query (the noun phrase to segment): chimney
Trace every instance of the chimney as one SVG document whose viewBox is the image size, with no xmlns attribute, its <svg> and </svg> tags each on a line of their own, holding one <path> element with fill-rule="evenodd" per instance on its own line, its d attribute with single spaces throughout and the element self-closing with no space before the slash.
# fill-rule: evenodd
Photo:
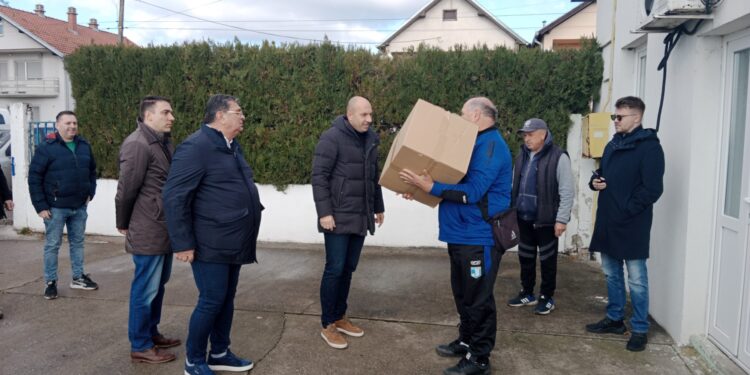
<svg viewBox="0 0 750 375">
<path fill-rule="evenodd" d="M 94 30 L 98 30 L 98 24 L 97 19 L 93 18 L 91 18 L 89 24 L 89 28 L 93 29 Z"/>
<path fill-rule="evenodd" d="M 43 4 L 36 4 L 35 9 L 35 14 L 41 17 L 44 17 L 45 13 L 44 6 Z"/>
<path fill-rule="evenodd" d="M 75 7 L 69 7 L 67 12 L 68 18 L 68 23 L 69 29 L 75 31 L 77 28 L 77 15 Z"/>
</svg>

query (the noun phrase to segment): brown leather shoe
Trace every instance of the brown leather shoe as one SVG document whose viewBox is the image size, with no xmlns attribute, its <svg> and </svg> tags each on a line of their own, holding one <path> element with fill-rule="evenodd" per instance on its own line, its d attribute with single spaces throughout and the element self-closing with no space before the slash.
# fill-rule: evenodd
<svg viewBox="0 0 750 375">
<path fill-rule="evenodd" d="M 176 359 L 176 355 L 170 351 L 164 350 L 155 347 L 153 348 L 139 352 L 131 352 L 131 358 L 132 362 L 139 362 L 155 364 L 168 362 L 172 361 Z"/>
<path fill-rule="evenodd" d="M 350 336 L 356 337 L 360 337 L 364 335 L 364 330 L 359 327 L 354 325 L 348 318 L 344 316 L 339 320 L 333 323 L 338 331 Z"/>
<path fill-rule="evenodd" d="M 177 346 L 181 344 L 181 340 L 177 339 L 171 339 L 166 337 L 161 334 L 152 337 L 152 340 L 156 348 L 168 348 Z"/>
</svg>

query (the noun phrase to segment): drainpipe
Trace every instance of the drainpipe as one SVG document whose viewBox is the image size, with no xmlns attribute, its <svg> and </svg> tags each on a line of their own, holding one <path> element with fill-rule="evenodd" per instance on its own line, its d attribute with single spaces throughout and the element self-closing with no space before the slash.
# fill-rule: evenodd
<svg viewBox="0 0 750 375">
<path fill-rule="evenodd" d="M 611 38 L 610 42 L 611 48 L 609 66 L 609 75 L 608 86 L 607 99 L 604 105 L 599 109 L 605 111 L 608 109 L 612 99 L 614 66 L 614 59 L 616 44 L 615 46 L 616 36 L 616 20 L 617 0 L 613 0 L 612 7 L 611 34 Z"/>
</svg>

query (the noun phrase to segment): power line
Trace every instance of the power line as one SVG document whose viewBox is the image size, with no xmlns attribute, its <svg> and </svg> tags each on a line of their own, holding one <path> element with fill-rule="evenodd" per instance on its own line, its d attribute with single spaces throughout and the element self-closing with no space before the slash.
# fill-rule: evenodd
<svg viewBox="0 0 750 375">
<path fill-rule="evenodd" d="M 364 28 L 358 29 L 348 28 L 346 29 L 263 29 L 245 30 L 243 31 L 256 32 L 317 32 L 392 32 L 399 29 L 370 29 Z M 237 30 L 234 28 L 202 27 L 145 27 L 129 26 L 125 29 L 142 30 L 184 30 L 207 31 L 222 31 Z M 410 29 L 411 32 L 430 32 L 437 31 L 441 32 L 474 31 L 481 31 L 496 30 L 496 28 L 471 28 L 449 29 L 416 29 Z M 523 27 L 515 27 L 512 29 L 540 29 L 543 27 L 537 26 L 527 26 Z M 595 25 L 587 26 L 569 26 L 577 28 L 591 28 Z M 108 30 L 115 28 L 106 28 Z"/>
<path fill-rule="evenodd" d="M 307 38 L 302 38 L 278 34 L 259 31 L 231 25 L 220 22 L 209 20 L 199 17 L 194 16 L 186 13 L 177 11 L 167 8 L 142 0 L 137 0 L 137 1 L 154 7 L 185 16 L 196 19 L 239 30 L 254 32 L 260 34 L 271 36 L 296 40 L 310 41 L 315 42 L 327 42 L 323 40 Z"/>
<path fill-rule="evenodd" d="M 404 21 L 412 18 L 333 18 L 331 19 L 258 19 L 236 20 L 224 20 L 219 22 L 230 23 L 279 23 L 326 22 L 371 22 L 394 21 Z M 189 23 L 212 22 L 215 21 L 193 20 L 163 20 L 151 19 L 153 20 L 128 21 L 134 23 L 167 22 L 184 22 Z M 533 13 L 519 14 L 493 15 L 497 17 L 536 16 L 555 15 L 561 15 L 565 13 L 556 12 L 554 13 Z M 463 16 L 458 19 L 482 18 L 486 18 L 483 16 Z M 442 17 L 424 17 L 420 19 L 442 19 Z M 118 22 L 116 21 L 102 21 L 100 24 Z"/>
</svg>

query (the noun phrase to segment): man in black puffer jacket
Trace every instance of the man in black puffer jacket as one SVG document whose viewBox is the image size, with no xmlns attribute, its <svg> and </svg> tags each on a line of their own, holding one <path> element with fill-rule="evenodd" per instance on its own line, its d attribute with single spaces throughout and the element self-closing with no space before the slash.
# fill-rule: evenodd
<svg viewBox="0 0 750 375">
<path fill-rule="evenodd" d="M 366 233 L 375 233 L 375 224 L 382 225 L 384 218 L 384 207 L 381 187 L 378 183 L 378 135 L 369 128 L 372 123 L 372 107 L 367 99 L 356 96 L 348 100 L 347 115 L 337 117 L 330 128 L 322 134 L 314 154 L 312 178 L 313 193 L 319 220 L 317 229 L 325 235 L 326 263 L 320 287 L 322 314 L 322 337 L 332 348 L 343 349 L 349 345 L 339 332 L 356 337 L 362 336 L 364 331 L 350 322 L 345 316 L 352 274 L 356 269 Z"/>
<path fill-rule="evenodd" d="M 36 150 L 29 167 L 28 184 L 33 207 L 45 223 L 44 272 L 46 286 L 44 295 L 46 299 L 54 299 L 58 297 L 57 286 L 58 251 L 62 243 L 63 230 L 67 225 L 72 275 L 71 289 L 94 290 L 99 287 L 83 271 L 84 255 L 84 236 L 87 218 L 87 204 L 94 197 L 96 186 L 96 166 L 90 144 L 78 134 L 78 124 L 76 114 L 71 111 L 61 111 L 56 118 L 56 132 L 54 138 L 49 139 Z"/>
</svg>

